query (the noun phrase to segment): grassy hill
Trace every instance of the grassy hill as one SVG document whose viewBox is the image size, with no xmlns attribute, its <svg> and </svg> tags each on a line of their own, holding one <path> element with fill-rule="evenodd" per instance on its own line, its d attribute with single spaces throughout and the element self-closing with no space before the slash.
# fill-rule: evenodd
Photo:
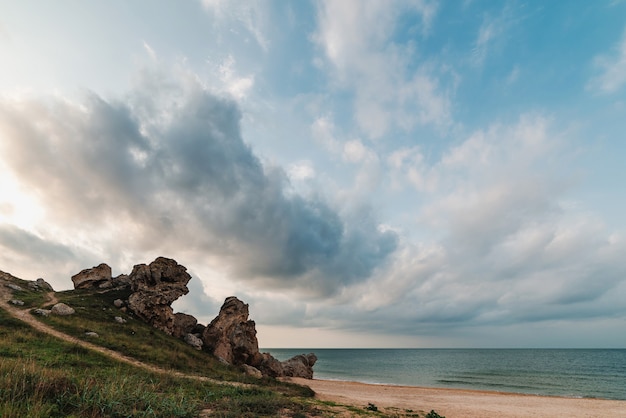
<svg viewBox="0 0 626 418">
<path fill-rule="evenodd" d="M 313 392 L 308 388 L 269 379 L 255 379 L 245 375 L 240 369 L 224 365 L 206 353 L 197 351 L 183 342 L 154 329 L 131 315 L 123 313 L 113 306 L 113 300 L 127 297 L 119 291 L 100 293 L 85 291 L 56 292 L 56 297 L 76 309 L 76 314 L 67 317 L 51 316 L 39 320 L 81 340 L 105 347 L 142 362 L 155 370 L 127 364 L 79 345 L 50 336 L 11 316 L 7 310 L 0 308 L 0 417 L 185 417 L 208 416 L 228 417 L 285 416 L 321 416 L 325 414 L 312 399 Z M 13 298 L 25 301 L 24 308 L 45 307 L 48 299 L 43 291 L 13 291 Z M 11 277 L 12 282 L 27 290 L 27 282 Z M 124 324 L 116 323 L 114 316 L 122 316 L 128 321 Z M 97 332 L 98 338 L 86 336 L 86 331 Z"/>
<path fill-rule="evenodd" d="M 50 293 L 40 290 L 30 290 L 27 282 L 0 271 L 0 418 L 57 417 L 288 417 L 419 416 L 405 413 L 386 415 L 369 405 L 359 408 L 316 400 L 310 388 L 268 378 L 258 379 L 248 376 L 241 369 L 223 364 L 211 355 L 194 349 L 182 341 L 153 328 L 134 316 L 115 307 L 113 300 L 128 298 L 128 291 L 112 290 L 104 292 L 76 290 L 55 293 L 52 300 Z M 35 317 L 30 311 L 34 308 L 48 308 L 59 300 L 75 308 L 76 313 L 70 316 Z M 10 298 L 24 301 L 24 306 L 16 307 L 7 303 Z M 20 291 L 9 290 L 5 283 L 13 283 L 24 289 Z M 49 334 L 59 330 L 67 340 Z M 121 324 L 114 319 L 120 316 L 127 321 Z M 90 336 L 86 332 L 96 332 L 98 337 Z M 18 320 L 11 312 L 23 318 Z"/>
</svg>

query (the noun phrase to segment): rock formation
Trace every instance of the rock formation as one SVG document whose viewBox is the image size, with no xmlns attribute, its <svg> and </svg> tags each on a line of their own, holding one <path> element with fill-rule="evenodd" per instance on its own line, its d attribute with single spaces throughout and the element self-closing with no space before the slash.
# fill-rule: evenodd
<svg viewBox="0 0 626 418">
<path fill-rule="evenodd" d="M 282 362 L 283 376 L 297 377 L 301 377 L 309 379 L 313 379 L 313 367 L 317 360 L 317 357 L 312 353 L 306 355 L 298 355 L 286 361 Z"/>
<path fill-rule="evenodd" d="M 227 297 L 218 315 L 207 327 L 198 323 L 195 317 L 182 313 L 174 313 L 170 305 L 180 297 L 188 293 L 187 284 L 191 278 L 184 266 L 179 265 L 175 260 L 159 257 L 151 263 L 135 265 L 130 275 L 121 275 L 115 278 L 111 278 L 111 268 L 105 264 L 82 271 L 72 277 L 75 289 L 101 289 L 130 287 L 131 293 L 127 301 L 115 300 L 113 305 L 125 312 L 127 308 L 140 318 L 154 327 L 183 340 L 198 350 L 202 349 L 212 354 L 225 363 L 242 367 L 246 373 L 256 376 L 260 375 L 274 377 L 288 376 L 312 378 L 314 365 L 318 358 L 314 354 L 298 355 L 282 363 L 268 353 L 260 353 L 256 333 L 255 322 L 249 319 L 248 305 L 235 297 Z M 122 324 L 123 319 L 116 316 L 115 320 Z M 36 313 L 46 315 L 49 311 Z"/>
<path fill-rule="evenodd" d="M 202 339 L 209 352 L 231 364 L 237 365 L 248 364 L 254 366 L 259 363 L 261 359 L 259 354 L 258 343 L 254 321 L 248 319 L 249 314 L 247 305 L 235 297 L 228 297 L 221 308 L 218 316 L 207 326 L 202 335 Z"/>
<path fill-rule="evenodd" d="M 149 265 L 141 264 L 135 266 L 129 277 L 132 293 L 129 297 L 128 306 L 137 316 L 153 326 L 171 335 L 175 331 L 176 318 L 170 305 L 181 296 L 187 294 L 189 290 L 186 285 L 191 278 L 184 266 L 180 265 L 174 260 L 163 257 L 159 257 Z"/>
<path fill-rule="evenodd" d="M 97 266 L 84 270 L 71 277 L 75 289 L 91 289 L 89 288 L 105 289 L 122 287 L 126 287 L 130 285 L 129 276 L 123 274 L 116 277 L 112 277 L 111 272 L 111 267 L 104 263 Z M 46 283 L 43 279 L 37 279 L 37 284 L 40 286 L 50 285 Z M 43 283 L 38 282 L 41 280 Z M 49 290 L 52 290 L 51 286 Z"/>
<path fill-rule="evenodd" d="M 268 353 L 260 353 L 256 335 L 255 322 L 248 319 L 249 315 L 248 305 L 244 303 L 235 297 L 228 297 L 221 308 L 218 316 L 207 326 L 202 335 L 202 339 L 207 350 L 212 354 L 230 364 L 254 367 L 264 375 L 272 377 L 288 376 L 309 378 L 313 377 L 313 366 L 318 358 L 313 354 L 296 356 L 284 362 L 280 362 Z"/>
<path fill-rule="evenodd" d="M 97 288 L 101 286 L 108 287 L 107 284 L 111 282 L 111 269 L 107 264 L 103 263 L 98 266 L 83 270 L 75 275 L 71 277 L 75 289 L 80 289 Z"/>
<path fill-rule="evenodd" d="M 47 291 L 53 291 L 53 289 L 51 285 L 42 278 L 39 278 L 34 281 L 29 282 L 28 285 L 30 289 L 36 291 L 40 290 Z"/>
</svg>

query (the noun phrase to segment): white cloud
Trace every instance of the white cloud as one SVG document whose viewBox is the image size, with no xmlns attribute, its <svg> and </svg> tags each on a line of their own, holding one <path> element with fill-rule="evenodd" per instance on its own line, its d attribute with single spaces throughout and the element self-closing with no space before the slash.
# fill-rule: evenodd
<svg viewBox="0 0 626 418">
<path fill-rule="evenodd" d="M 478 30 L 471 52 L 470 62 L 477 67 L 482 67 L 489 55 L 502 46 L 506 41 L 505 36 L 506 32 L 514 25 L 524 18 L 525 12 L 523 11 L 524 5 L 516 9 L 515 3 L 506 3 L 499 15 L 495 16 L 485 15 L 482 23 Z"/>
<path fill-rule="evenodd" d="M 404 13 L 416 13 L 422 16 L 423 29 L 428 28 L 436 10 L 432 4 L 424 2 L 397 2 L 391 3 L 375 1 L 322 1 L 318 8 L 318 29 L 314 36 L 315 41 L 325 54 L 334 82 L 341 88 L 354 92 L 355 118 L 361 131 L 370 138 L 380 138 L 393 129 L 409 130 L 416 125 L 432 125 L 438 128 L 446 128 L 451 122 L 449 94 L 441 87 L 441 83 L 429 66 L 424 64 L 415 69 L 409 69 L 409 63 L 416 53 L 414 44 L 394 44 L 392 37 L 398 18 Z"/>
<path fill-rule="evenodd" d="M 143 46 L 146 52 L 152 61 L 156 61 L 157 59 L 157 55 L 154 49 L 145 41 L 143 41 Z"/>
<path fill-rule="evenodd" d="M 234 102 L 209 92 L 193 77 L 177 79 L 144 73 L 138 86 L 121 100 L 107 100 L 91 92 L 79 100 L 33 99 L 22 102 L 0 101 L 0 134 L 10 140 L 0 142 L 0 165 L 19 181 L 19 188 L 37 201 L 36 207 L 45 208 L 41 221 L 31 220 L 35 234 L 12 224 L 0 230 L 0 244 L 28 257 L 25 248 L 32 248 L 31 258 L 59 253 L 74 266 L 80 259 L 90 266 L 95 255 L 116 266 L 133 254 L 142 254 L 138 263 L 165 253 L 194 270 L 202 271 L 201 263 L 231 278 L 273 288 L 285 288 L 311 294 L 332 294 L 343 287 L 365 279 L 396 247 L 396 236 L 392 231 L 379 231 L 373 218 L 361 216 L 353 222 L 317 196 L 306 198 L 288 189 L 285 172 L 280 168 L 264 165 L 241 137 L 240 110 Z M 312 175 L 302 164 L 294 174 Z M 11 217 L 11 208 L 5 206 L 3 217 Z"/>
<path fill-rule="evenodd" d="M 611 291 L 625 284 L 626 261 L 618 254 L 626 249 L 624 241 L 595 217 L 563 201 L 571 181 L 568 176 L 577 174 L 572 168 L 569 148 L 547 119 L 535 115 L 522 117 L 516 125 L 507 126 L 498 124 L 474 133 L 458 145 L 451 147 L 436 161 L 426 160 L 418 147 L 399 149 L 387 157 L 387 163 L 396 177 L 402 175 L 419 193 L 414 197 L 424 202 L 416 215 L 422 228 L 430 228 L 436 233 L 420 243 L 404 239 L 385 268 L 381 268 L 371 280 L 351 288 L 349 298 L 356 299 L 357 312 L 351 318 L 353 325 L 361 318 L 364 330 L 379 321 L 387 326 L 392 322 L 400 333 L 445 334 L 452 328 L 567 319 L 580 314 L 608 318 L 624 310 L 612 301 Z M 427 187 L 429 180 L 437 187 Z"/>
<path fill-rule="evenodd" d="M 287 170 L 288 175 L 290 179 L 298 181 L 304 180 L 308 180 L 314 178 L 316 174 L 314 166 L 312 162 L 308 160 L 304 160 L 290 164 Z"/>
<path fill-rule="evenodd" d="M 239 100 L 245 99 L 254 85 L 254 75 L 243 76 L 243 77 L 237 75 L 235 68 L 236 64 L 234 57 L 230 55 L 219 65 L 219 74 L 220 80 L 225 90 L 229 92 L 233 97 Z"/>
<path fill-rule="evenodd" d="M 606 94 L 614 93 L 620 90 L 626 83 L 626 32 L 625 30 L 622 38 L 616 45 L 611 53 L 597 56 L 594 60 L 594 66 L 601 72 L 597 75 L 588 83 L 587 88 L 591 90 Z"/>
<path fill-rule="evenodd" d="M 345 160 L 349 162 L 356 163 L 365 161 L 370 160 L 375 158 L 375 154 L 370 150 L 364 146 L 362 142 L 358 140 L 352 140 L 345 143 L 343 155 Z"/>
<path fill-rule="evenodd" d="M 320 116 L 311 124 L 311 132 L 313 139 L 324 146 L 329 151 L 333 153 L 338 153 L 341 149 L 341 143 L 336 137 L 336 128 L 331 116 Z"/>
<path fill-rule="evenodd" d="M 252 2 L 235 2 L 227 0 L 201 0 L 203 7 L 214 14 L 216 18 L 238 22 L 251 34 L 262 49 L 266 51 L 269 49 L 270 43 L 265 33 L 267 22 L 266 12 L 268 8 L 265 1 L 259 0 Z"/>
</svg>

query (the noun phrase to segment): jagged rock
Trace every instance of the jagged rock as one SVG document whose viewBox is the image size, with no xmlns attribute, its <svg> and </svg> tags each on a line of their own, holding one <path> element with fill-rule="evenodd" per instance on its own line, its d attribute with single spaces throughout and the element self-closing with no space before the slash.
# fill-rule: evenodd
<svg viewBox="0 0 626 418">
<path fill-rule="evenodd" d="M 37 308 L 32 311 L 34 314 L 45 317 L 49 316 L 51 312 L 51 310 Z"/>
<path fill-rule="evenodd" d="M 6 287 L 7 287 L 15 291 L 23 291 L 24 289 L 18 285 L 16 285 L 12 283 L 6 283 Z"/>
<path fill-rule="evenodd" d="M 130 286 L 131 282 L 130 281 L 129 275 L 124 274 L 120 274 L 120 275 L 114 278 L 112 278 L 111 282 L 113 287 L 125 287 Z"/>
<path fill-rule="evenodd" d="M 259 370 L 264 375 L 272 377 L 288 376 L 312 378 L 313 374 L 312 368 L 318 358 L 313 354 L 297 356 L 282 363 L 268 353 L 259 353 L 258 343 L 254 321 L 248 319 L 249 314 L 248 305 L 244 303 L 235 297 L 228 297 L 221 308 L 218 316 L 207 326 L 202 335 L 206 349 L 220 359 L 230 364 L 251 366 Z"/>
<path fill-rule="evenodd" d="M 191 345 L 194 349 L 201 350 L 203 345 L 203 341 L 197 336 L 193 334 L 189 333 L 185 335 L 184 340 L 187 344 Z"/>
<path fill-rule="evenodd" d="M 71 277 L 75 289 L 99 288 L 102 284 L 106 286 L 106 283 L 110 283 L 112 278 L 111 275 L 111 268 L 106 264 L 103 263 L 95 267 L 89 269 L 85 269 Z"/>
<path fill-rule="evenodd" d="M 121 317 L 117 316 L 115 317 L 114 318 L 114 319 L 117 323 L 124 324 L 128 321 L 127 320 Z"/>
<path fill-rule="evenodd" d="M 116 299 L 113 303 L 116 308 L 120 308 L 124 306 L 124 302 L 120 299 Z"/>
<path fill-rule="evenodd" d="M 75 313 L 75 310 L 69 306 L 63 303 L 57 303 L 52 307 L 51 312 L 52 313 L 56 315 L 62 316 L 66 316 L 71 315 Z"/>
<path fill-rule="evenodd" d="M 174 323 L 173 328 L 172 335 L 178 338 L 184 338 L 187 334 L 191 334 L 197 323 L 197 320 L 194 316 L 182 313 L 174 313 Z"/>
<path fill-rule="evenodd" d="M 296 377 L 301 377 L 309 379 L 313 379 L 313 367 L 317 360 L 316 354 L 311 353 L 305 356 L 304 354 L 295 356 L 288 360 L 282 362 L 283 376 Z"/>
<path fill-rule="evenodd" d="M 242 366 L 245 373 L 250 376 L 258 378 L 262 378 L 263 376 L 262 372 L 258 369 L 252 366 L 245 364 Z"/>
<path fill-rule="evenodd" d="M 244 303 L 235 297 L 228 297 L 221 308 L 218 316 L 207 326 L 202 335 L 202 339 L 209 352 L 231 364 L 238 365 L 247 364 L 255 366 L 261 362 L 262 358 L 258 349 L 258 343 L 254 321 L 248 319 L 248 305 Z"/>
<path fill-rule="evenodd" d="M 53 287 L 47 282 L 42 278 L 38 278 L 35 282 L 39 289 L 46 291 L 54 291 Z"/>
<path fill-rule="evenodd" d="M 20 306 L 24 306 L 24 302 L 22 300 L 12 299 L 14 300 L 10 300 L 10 303 L 14 305 Z"/>
<path fill-rule="evenodd" d="M 262 359 L 260 363 L 257 367 L 264 375 L 271 377 L 279 377 L 283 376 L 283 367 L 281 362 L 272 356 L 268 353 L 262 353 Z"/>
<path fill-rule="evenodd" d="M 184 266 L 179 265 L 175 260 L 159 257 L 149 265 L 141 264 L 134 267 L 129 277 L 132 293 L 129 298 L 128 303 L 129 308 L 139 317 L 153 326 L 171 335 L 174 330 L 175 317 L 170 304 L 181 296 L 187 294 L 189 291 L 186 285 L 191 278 Z"/>
<path fill-rule="evenodd" d="M 89 331 L 90 332 L 85 332 L 85 336 L 96 338 L 100 337 L 98 336 L 100 335 L 95 332 Z"/>
</svg>

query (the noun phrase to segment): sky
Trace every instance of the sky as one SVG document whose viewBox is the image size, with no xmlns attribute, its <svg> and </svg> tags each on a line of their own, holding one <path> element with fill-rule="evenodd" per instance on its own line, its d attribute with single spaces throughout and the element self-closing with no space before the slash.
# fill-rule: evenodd
<svg viewBox="0 0 626 418">
<path fill-rule="evenodd" d="M 377 0 L 232 2 L 224 0 L 55 1 L 0 0 L 0 269 L 25 279 L 45 278 L 58 290 L 71 289 L 71 275 L 104 262 L 118 275 L 160 256 L 174 258 L 191 273 L 190 292 L 173 306 L 208 324 L 227 296 L 235 295 L 249 304 L 261 347 L 626 347 L 626 65 L 626 1 L 495 1 Z"/>
</svg>

